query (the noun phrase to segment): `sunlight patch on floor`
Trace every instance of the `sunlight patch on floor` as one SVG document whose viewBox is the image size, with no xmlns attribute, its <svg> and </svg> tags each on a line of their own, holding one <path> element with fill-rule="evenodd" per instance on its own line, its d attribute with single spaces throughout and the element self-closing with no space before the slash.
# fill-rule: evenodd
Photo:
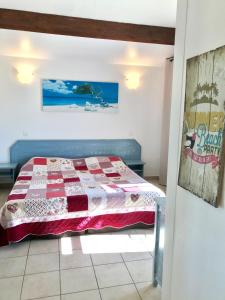
<svg viewBox="0 0 225 300">
<path fill-rule="evenodd" d="M 72 242 L 71 238 L 69 237 L 64 237 L 62 238 L 61 239 L 61 253 L 64 255 L 69 255 L 73 253 Z"/>
<path fill-rule="evenodd" d="M 154 236 L 151 232 L 148 234 L 137 234 L 133 233 L 129 234 L 124 233 L 112 234 L 98 234 L 84 235 L 76 237 L 80 241 L 81 249 L 84 254 L 107 253 L 113 253 L 136 252 L 144 252 L 148 251 L 152 252 L 154 249 Z M 62 237 L 61 240 L 61 251 L 63 255 L 68 255 L 73 253 L 73 249 L 71 237 Z"/>
</svg>

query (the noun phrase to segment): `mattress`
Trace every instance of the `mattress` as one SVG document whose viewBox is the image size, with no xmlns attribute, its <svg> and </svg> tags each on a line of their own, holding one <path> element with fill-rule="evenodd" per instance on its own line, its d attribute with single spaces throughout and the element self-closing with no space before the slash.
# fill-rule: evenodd
<svg viewBox="0 0 225 300">
<path fill-rule="evenodd" d="M 154 224 L 155 198 L 164 196 L 163 192 L 153 185 L 147 182 L 127 167 L 119 157 L 111 156 L 106 157 L 92 157 L 76 159 L 71 159 L 51 157 L 35 157 L 29 160 L 21 169 L 16 182 L 8 197 L 7 201 L 0 211 L 0 245 L 18 241 L 31 234 L 35 235 L 56 234 L 60 234 L 67 231 L 82 231 L 88 229 L 101 229 L 105 227 L 121 228 L 138 223 Z"/>
</svg>

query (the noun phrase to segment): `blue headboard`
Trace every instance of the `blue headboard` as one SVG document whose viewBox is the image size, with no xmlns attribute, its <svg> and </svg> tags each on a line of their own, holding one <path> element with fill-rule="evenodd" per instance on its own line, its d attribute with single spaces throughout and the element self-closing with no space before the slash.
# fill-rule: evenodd
<svg viewBox="0 0 225 300">
<path fill-rule="evenodd" d="M 19 140 L 14 143 L 10 148 L 10 161 L 13 163 L 18 163 L 20 167 L 25 163 L 31 158 L 36 156 L 53 157 L 78 158 L 82 157 L 99 156 L 106 156 L 110 155 L 119 156 L 125 161 L 132 160 L 141 160 L 141 146 L 136 140 L 132 139 L 104 139 L 102 140 Z"/>
</svg>

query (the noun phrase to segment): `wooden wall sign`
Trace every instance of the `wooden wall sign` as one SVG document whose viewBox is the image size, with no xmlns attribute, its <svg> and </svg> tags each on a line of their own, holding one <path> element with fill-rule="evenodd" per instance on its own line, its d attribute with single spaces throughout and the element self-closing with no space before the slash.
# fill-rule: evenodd
<svg viewBox="0 0 225 300">
<path fill-rule="evenodd" d="M 225 113 L 225 46 L 187 60 L 186 83 L 186 87 L 182 142 L 179 178 L 178 184 L 182 187 L 190 191 L 194 194 L 200 197 L 212 205 L 218 207 L 221 198 L 222 186 L 222 180 L 224 168 L 224 135 Z"/>
</svg>

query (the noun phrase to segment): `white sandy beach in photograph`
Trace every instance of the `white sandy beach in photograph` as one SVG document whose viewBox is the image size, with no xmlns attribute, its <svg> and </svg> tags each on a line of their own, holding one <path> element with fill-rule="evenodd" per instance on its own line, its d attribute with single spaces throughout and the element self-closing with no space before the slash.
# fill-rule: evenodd
<svg viewBox="0 0 225 300">
<path fill-rule="evenodd" d="M 79 106 L 75 104 L 71 104 L 73 105 L 64 105 L 46 106 L 42 106 L 42 110 L 44 111 L 51 112 L 89 112 L 94 113 L 92 112 L 105 113 L 114 113 L 118 112 L 118 104 L 110 104 L 110 106 L 108 107 L 103 107 L 99 105 Z"/>
</svg>

